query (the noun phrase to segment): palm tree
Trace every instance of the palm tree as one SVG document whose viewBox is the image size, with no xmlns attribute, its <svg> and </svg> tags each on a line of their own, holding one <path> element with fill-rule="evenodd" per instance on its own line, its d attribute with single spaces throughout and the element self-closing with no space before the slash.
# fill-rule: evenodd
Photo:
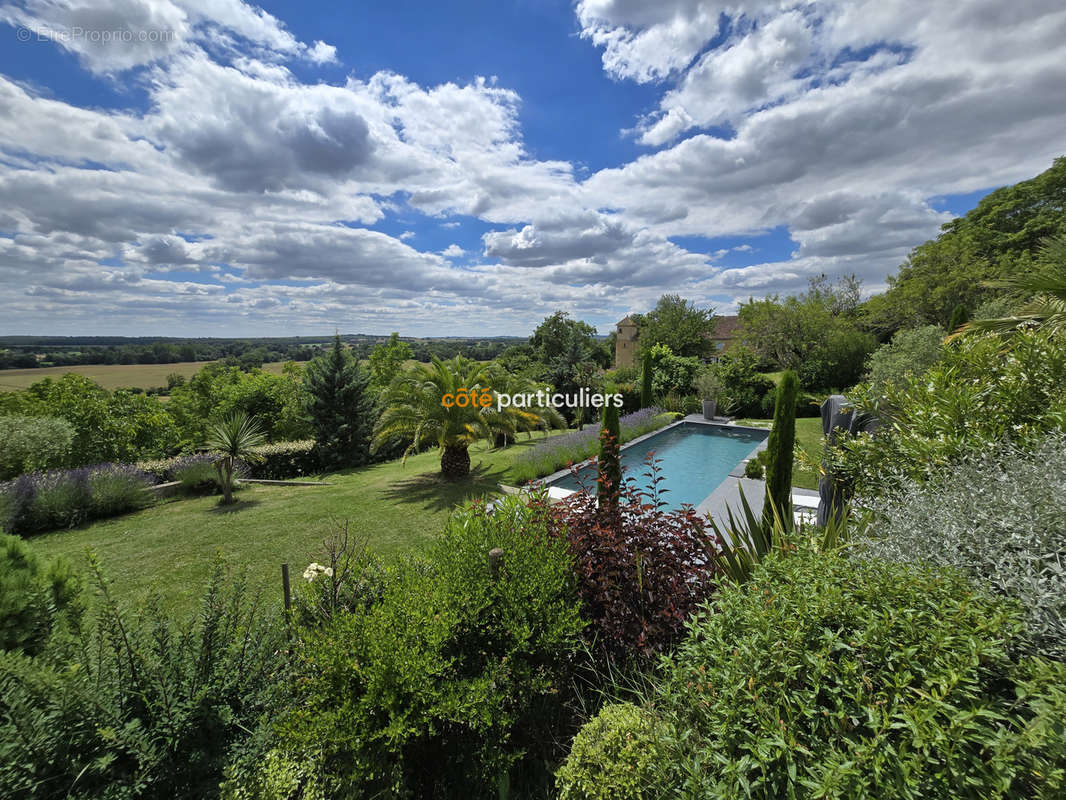
<svg viewBox="0 0 1066 800">
<path fill-rule="evenodd" d="M 997 281 L 986 282 L 985 286 L 1012 289 L 1032 298 L 1009 317 L 994 319 L 974 320 L 964 325 L 948 337 L 947 342 L 968 333 L 983 332 L 1003 334 L 1022 328 L 1044 329 L 1055 335 L 1066 334 L 1066 234 L 1045 239 L 1036 267 L 1028 273 Z"/>
<path fill-rule="evenodd" d="M 385 394 L 386 408 L 375 427 L 372 448 L 376 450 L 395 436 L 409 437 L 412 441 L 404 453 L 403 458 L 427 445 L 437 445 L 441 450 L 441 470 L 445 477 L 452 479 L 468 476 L 470 469 L 469 446 L 479 439 L 490 436 L 492 432 L 488 417 L 480 407 L 469 403 L 461 407 L 453 401 L 462 389 L 469 395 L 479 396 L 492 387 L 487 365 L 459 356 L 447 361 L 434 357 L 429 365 L 420 364 L 398 376 Z M 449 395 L 452 401 L 446 406 L 444 402 Z"/>
<path fill-rule="evenodd" d="M 237 412 L 209 427 L 207 446 L 215 458 L 215 465 L 220 486 L 223 492 L 222 504 L 226 505 L 234 503 L 233 491 L 235 466 L 238 461 L 252 462 L 259 461 L 263 457 L 254 449 L 265 443 L 265 437 L 258 422 L 244 412 Z"/>
<path fill-rule="evenodd" d="M 495 405 L 482 411 L 487 423 L 495 431 L 495 447 L 502 447 L 513 443 L 517 433 L 543 430 L 546 434 L 553 428 L 565 427 L 565 420 L 555 408 L 549 405 L 536 405 L 521 407 L 511 406 L 502 408 L 498 412 Z M 498 364 L 494 362 L 488 365 L 487 374 L 494 395 L 502 393 L 512 395 L 525 394 L 536 395 L 539 390 L 551 395 L 551 386 L 539 383 L 528 377 L 511 373 Z"/>
</svg>

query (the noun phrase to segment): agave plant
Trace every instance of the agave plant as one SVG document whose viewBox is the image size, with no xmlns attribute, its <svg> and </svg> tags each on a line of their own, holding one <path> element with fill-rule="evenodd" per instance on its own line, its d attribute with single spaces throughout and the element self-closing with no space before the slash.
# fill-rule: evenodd
<svg viewBox="0 0 1066 800">
<path fill-rule="evenodd" d="M 1066 236 L 1061 235 L 1045 240 L 1035 269 L 1027 273 L 1002 280 L 984 283 L 989 287 L 1010 289 L 1031 298 L 1011 316 L 992 319 L 974 320 L 964 325 L 947 338 L 947 342 L 969 333 L 987 333 L 1006 334 L 1021 328 L 1034 328 L 1046 330 L 1055 335 L 1066 335 Z"/>
<path fill-rule="evenodd" d="M 223 496 L 221 503 L 225 505 L 233 503 L 234 474 L 236 465 L 239 461 L 252 462 L 260 460 L 262 456 L 254 449 L 265 443 L 265 437 L 258 422 L 243 412 L 237 412 L 210 426 L 208 432 L 207 448 L 216 457 L 214 462 Z"/>
</svg>

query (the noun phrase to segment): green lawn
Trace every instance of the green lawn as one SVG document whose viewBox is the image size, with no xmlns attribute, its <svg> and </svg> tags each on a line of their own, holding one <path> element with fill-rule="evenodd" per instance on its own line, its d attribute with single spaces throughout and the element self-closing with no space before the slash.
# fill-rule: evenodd
<svg viewBox="0 0 1066 800">
<path fill-rule="evenodd" d="M 432 451 L 409 458 L 405 466 L 397 461 L 325 476 L 331 486 L 295 487 L 250 485 L 240 491 L 238 504 L 219 508 L 216 497 L 172 500 L 132 514 L 28 539 L 42 557 L 66 556 L 81 568 L 88 547 L 95 551 L 118 596 L 127 604 L 141 603 L 154 589 L 160 592 L 164 605 L 175 610 L 194 609 L 209 576 L 216 552 L 220 552 L 231 566 L 245 570 L 251 582 L 264 588 L 273 602 L 281 597 L 280 564 L 288 561 L 295 582 L 309 562 L 322 559 L 322 543 L 332 523 L 348 521 L 351 533 L 381 555 L 419 548 L 439 533 L 452 508 L 461 501 L 497 492 L 497 483 L 509 481 L 507 471 L 515 455 L 541 438 L 537 436 L 497 452 L 481 442 L 471 449 L 472 475 L 468 480 L 452 483 L 439 478 L 439 455 Z"/>
<path fill-rule="evenodd" d="M 798 447 L 804 451 L 815 464 L 820 463 L 821 459 L 823 437 L 820 417 L 816 418 L 800 418 L 796 420 L 796 440 Z M 818 489 L 818 474 L 813 470 L 803 468 L 798 462 L 794 462 L 792 485 L 799 488 Z M 738 420 L 736 424 L 770 428 L 772 420 L 766 419 L 744 419 Z"/>
</svg>

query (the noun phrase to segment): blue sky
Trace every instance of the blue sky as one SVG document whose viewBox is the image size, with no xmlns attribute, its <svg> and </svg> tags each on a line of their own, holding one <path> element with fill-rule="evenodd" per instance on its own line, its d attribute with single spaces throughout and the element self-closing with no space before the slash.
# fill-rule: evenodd
<svg viewBox="0 0 1066 800">
<path fill-rule="evenodd" d="M 1054 2 L 851 0 L 788 3 L 703 0 L 530 0 L 496 3 L 246 3 L 239 0 L 22 0 L 0 4 L 0 83 L 0 334 L 259 335 L 400 331 L 411 335 L 526 334 L 543 317 L 560 308 L 605 330 L 626 312 L 647 310 L 663 292 L 677 292 L 726 314 L 749 297 L 801 291 L 812 276 L 858 274 L 869 292 L 880 290 L 910 250 L 993 188 L 1036 175 L 1066 148 L 1066 9 Z"/>
</svg>

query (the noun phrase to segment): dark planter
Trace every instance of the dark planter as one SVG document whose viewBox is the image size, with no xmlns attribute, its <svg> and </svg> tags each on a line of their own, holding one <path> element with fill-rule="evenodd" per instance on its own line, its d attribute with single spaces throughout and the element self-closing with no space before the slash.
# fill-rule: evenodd
<svg viewBox="0 0 1066 800">
<path fill-rule="evenodd" d="M 702 403 L 704 418 L 710 420 L 714 418 L 716 414 L 716 400 L 708 400 L 704 399 Z"/>
</svg>

